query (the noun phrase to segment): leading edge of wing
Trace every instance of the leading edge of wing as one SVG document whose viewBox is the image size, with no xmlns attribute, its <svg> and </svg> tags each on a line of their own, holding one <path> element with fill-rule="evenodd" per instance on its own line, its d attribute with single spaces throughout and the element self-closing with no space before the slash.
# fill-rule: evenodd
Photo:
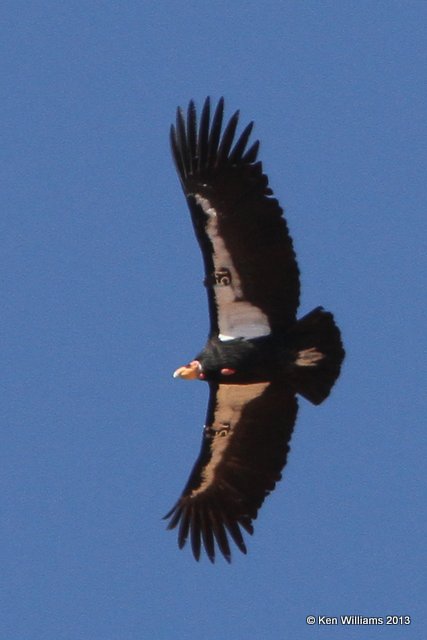
<svg viewBox="0 0 427 640">
<path fill-rule="evenodd" d="M 281 477 L 281 472 L 285 464 L 297 411 L 297 398 L 280 384 L 267 382 L 247 385 L 211 385 L 206 425 L 203 434 L 201 450 L 181 497 L 164 518 L 169 519 L 168 529 L 178 528 L 178 544 L 181 549 L 190 537 L 194 557 L 199 560 L 203 546 L 210 561 L 214 563 L 216 547 L 229 563 L 231 559 L 230 538 L 242 553 L 247 553 L 242 531 L 253 534 L 253 521 L 266 496 L 271 492 Z"/>
</svg>

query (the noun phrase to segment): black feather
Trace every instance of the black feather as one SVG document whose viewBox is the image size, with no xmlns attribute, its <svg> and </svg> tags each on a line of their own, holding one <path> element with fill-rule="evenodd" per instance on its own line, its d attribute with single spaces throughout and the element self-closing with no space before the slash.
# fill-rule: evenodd
<svg viewBox="0 0 427 640">
<path fill-rule="evenodd" d="M 190 101 L 187 114 L 187 137 L 189 153 L 188 155 L 189 159 L 189 163 L 188 170 L 191 175 L 196 168 L 194 162 L 196 157 L 197 149 L 197 127 L 196 112 L 194 102 Z"/>
<path fill-rule="evenodd" d="M 231 164 L 235 164 L 242 160 L 243 154 L 247 144 L 249 138 L 253 128 L 253 122 L 250 122 L 244 130 L 240 136 L 229 156 L 229 160 Z"/>
<path fill-rule="evenodd" d="M 228 157 L 229 152 L 232 145 L 239 117 L 239 111 L 236 111 L 230 120 L 224 131 L 219 147 L 217 155 L 217 166 L 223 163 Z"/>
<path fill-rule="evenodd" d="M 210 100 L 211 99 L 207 98 L 204 105 L 201 116 L 199 131 L 198 142 L 198 168 L 200 172 L 206 167 L 208 158 L 209 125 L 210 123 Z"/>
<path fill-rule="evenodd" d="M 224 104 L 224 100 L 222 97 L 219 101 L 212 120 L 211 130 L 209 138 L 208 162 L 208 166 L 211 167 L 215 158 L 216 158 L 221 132 L 223 118 Z"/>
</svg>

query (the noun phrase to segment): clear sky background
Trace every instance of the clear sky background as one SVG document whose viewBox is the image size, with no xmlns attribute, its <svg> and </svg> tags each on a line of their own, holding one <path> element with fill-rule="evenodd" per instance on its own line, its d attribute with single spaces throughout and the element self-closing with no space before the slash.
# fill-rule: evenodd
<svg viewBox="0 0 427 640">
<path fill-rule="evenodd" d="M 425 605 L 425 374 L 427 2 L 413 0 L 255 1 L 2 2 L 0 47 L 1 83 L 1 447 L 1 591 L 0 636 L 1 640 L 280 639 L 426 638 Z M 348 356 L 341 377 L 327 403 L 316 408 L 303 401 L 284 478 L 260 512 L 246 557 L 235 551 L 233 564 L 194 561 L 188 549 L 178 551 L 175 532 L 167 532 L 161 518 L 180 494 L 199 448 L 208 386 L 172 380 L 172 370 L 192 358 L 205 341 L 208 321 L 200 257 L 169 150 L 168 131 L 177 107 L 194 97 L 199 107 L 206 96 L 225 96 L 227 116 L 240 107 L 243 125 L 254 118 L 265 170 L 286 213 L 302 272 L 302 315 L 320 304 L 333 311 L 342 330 Z M 411 627 L 308 627 L 304 620 L 307 615 L 412 615 Z"/>
</svg>

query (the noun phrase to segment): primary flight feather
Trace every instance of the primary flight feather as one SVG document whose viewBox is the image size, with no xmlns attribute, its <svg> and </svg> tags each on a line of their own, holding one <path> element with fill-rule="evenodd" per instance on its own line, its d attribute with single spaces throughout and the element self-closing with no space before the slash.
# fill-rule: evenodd
<svg viewBox="0 0 427 640">
<path fill-rule="evenodd" d="M 297 393 L 318 405 L 328 396 L 339 373 L 344 354 L 339 331 L 331 314 L 318 307 L 298 321 L 296 317 L 299 300 L 299 272 L 292 243 L 281 207 L 273 195 L 257 157 L 259 141 L 249 144 L 252 121 L 237 138 L 238 111 L 223 128 L 224 100 L 220 99 L 212 116 L 209 97 L 204 104 L 198 125 L 195 105 L 191 100 L 186 115 L 178 108 L 176 125 L 171 127 L 171 144 L 173 156 L 203 257 L 210 318 L 210 333 L 204 349 L 187 365 L 176 370 L 173 377 L 206 380 L 211 388 L 200 454 L 179 500 L 165 517 L 169 519 L 168 529 L 178 528 L 178 544 L 181 549 L 189 537 L 194 555 L 198 561 L 202 548 L 213 563 L 217 547 L 228 562 L 231 558 L 230 539 L 245 554 L 246 548 L 242 531 L 253 534 L 252 522 L 264 500 L 281 478 L 297 413 Z"/>
</svg>

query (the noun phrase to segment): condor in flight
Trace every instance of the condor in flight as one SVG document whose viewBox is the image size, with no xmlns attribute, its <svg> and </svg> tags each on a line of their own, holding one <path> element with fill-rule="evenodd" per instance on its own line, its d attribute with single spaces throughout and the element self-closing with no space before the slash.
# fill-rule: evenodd
<svg viewBox="0 0 427 640">
<path fill-rule="evenodd" d="M 257 157 L 259 141 L 248 144 L 253 124 L 249 124 L 235 141 L 239 112 L 235 113 L 223 130 L 224 100 L 220 100 L 212 117 L 209 98 L 205 101 L 198 126 L 194 102 L 190 102 L 186 116 L 178 108 L 176 126 L 171 128 L 172 152 L 203 257 L 210 319 L 210 333 L 205 347 L 189 364 L 176 370 L 173 377 L 204 380 L 209 384 L 210 394 L 200 453 L 181 496 L 167 516 L 169 530 L 178 527 L 178 544 L 181 549 L 190 537 L 194 557 L 198 560 L 203 546 L 209 559 L 214 563 L 216 547 L 229 562 L 231 539 L 243 554 L 246 550 L 242 532 L 253 533 L 253 521 L 266 496 L 275 488 L 287 459 L 290 440 L 297 414 L 297 393 L 316 405 L 325 400 L 339 374 L 344 355 L 340 334 L 331 314 L 319 306 L 298 321 L 296 317 L 299 300 L 299 272 L 292 243 L 281 207 L 274 197 Z"/>
</svg>

